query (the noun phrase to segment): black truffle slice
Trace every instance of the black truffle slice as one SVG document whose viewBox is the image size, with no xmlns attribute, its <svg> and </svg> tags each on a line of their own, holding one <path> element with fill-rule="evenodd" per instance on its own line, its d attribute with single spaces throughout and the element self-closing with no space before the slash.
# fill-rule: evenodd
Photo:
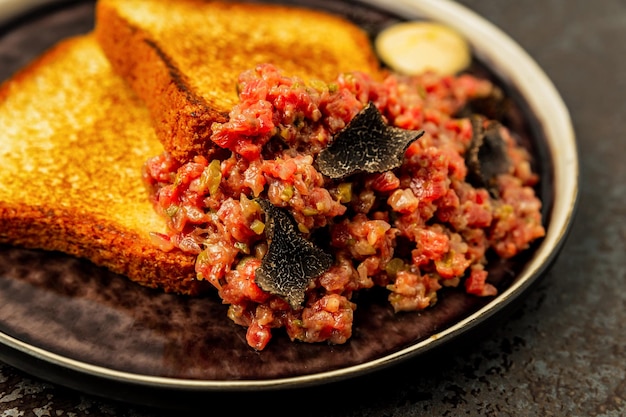
<svg viewBox="0 0 626 417">
<path fill-rule="evenodd" d="M 275 206 L 268 201 L 260 198 L 258 202 L 265 213 L 265 233 L 268 243 L 268 250 L 255 274 L 255 281 L 263 290 L 285 298 L 293 308 L 298 308 L 304 300 L 305 293 L 310 281 L 320 275 L 332 265 L 333 258 L 301 235 L 298 231 L 293 217 L 284 209 Z"/>
<path fill-rule="evenodd" d="M 496 86 L 493 87 L 488 95 L 482 97 L 470 99 L 464 107 L 455 116 L 459 118 L 466 117 L 470 117 L 475 114 L 480 114 L 491 120 L 496 120 L 502 122 L 505 118 L 509 116 L 512 109 L 512 103 L 510 98 L 506 96 L 503 90 Z"/>
<path fill-rule="evenodd" d="M 511 163 L 507 153 L 507 146 L 500 134 L 501 126 L 498 122 L 492 121 L 485 126 L 483 117 L 477 116 L 472 117 L 473 136 L 465 158 L 468 169 L 467 180 L 472 186 L 486 188 L 492 196 L 497 197 L 498 193 L 496 179 L 498 175 L 505 173 L 510 169 Z"/>
<path fill-rule="evenodd" d="M 334 138 L 327 148 L 323 149 L 317 157 L 318 168 L 321 173 L 333 179 L 342 178 L 357 172 L 380 173 L 398 167 L 402 164 L 405 151 L 411 143 L 422 136 L 425 131 L 415 131 L 403 129 L 387 125 L 379 111 L 374 104 L 370 102 Z"/>
</svg>

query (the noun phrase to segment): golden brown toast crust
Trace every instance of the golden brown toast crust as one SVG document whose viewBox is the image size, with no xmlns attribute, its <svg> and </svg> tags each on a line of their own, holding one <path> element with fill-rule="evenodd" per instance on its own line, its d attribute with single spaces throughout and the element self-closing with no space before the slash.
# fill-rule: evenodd
<svg viewBox="0 0 626 417">
<path fill-rule="evenodd" d="M 208 138 L 212 123 L 225 121 L 231 108 L 238 102 L 236 85 L 239 74 L 259 64 L 269 62 L 284 70 L 286 74 L 298 76 L 306 80 L 317 79 L 331 83 L 342 72 L 363 71 L 375 75 L 379 70 L 379 63 L 367 36 L 361 29 L 338 17 L 310 10 L 266 4 L 248 4 L 195 0 L 100 0 L 97 7 L 96 22 L 96 35 L 113 67 L 145 102 L 154 120 L 157 136 L 172 155 L 181 161 L 198 152 L 210 156 L 215 146 Z"/>
<path fill-rule="evenodd" d="M 188 86 L 183 75 L 177 70 L 161 50 L 152 43 L 147 41 L 144 33 L 131 25 L 115 13 L 115 9 L 99 6 L 98 13 L 99 23 L 96 30 L 98 40 L 115 70 L 122 76 L 144 101 L 152 116 L 156 133 L 166 149 L 182 160 L 187 154 L 211 154 L 214 146 L 208 141 L 196 140 L 210 135 L 210 128 L 213 122 L 227 120 L 227 112 L 221 112 L 211 107 L 200 97 L 196 97 Z M 185 152 L 177 152 L 178 148 L 188 150 Z"/>
<path fill-rule="evenodd" d="M 163 150 L 152 129 L 148 111 L 122 80 L 112 70 L 94 37 L 89 35 L 64 41 L 0 86 L 0 164 L 3 168 L 0 174 L 0 242 L 32 248 L 60 251 L 90 260 L 145 286 L 161 288 L 169 292 L 197 294 L 209 286 L 195 279 L 194 258 L 179 251 L 163 252 L 150 239 L 149 232 L 164 232 L 165 226 L 150 204 L 141 176 L 141 168 L 146 159 Z"/>
<path fill-rule="evenodd" d="M 58 251 L 81 258 L 85 258 L 97 265 L 105 267 L 114 272 L 128 277 L 139 284 L 153 288 L 160 288 L 167 292 L 195 295 L 208 289 L 208 284 L 195 279 L 194 259 L 180 252 L 164 252 L 158 249 L 145 238 L 146 234 L 124 229 L 96 218 L 92 218 L 79 210 L 65 210 L 58 208 L 36 207 L 0 201 L 0 242 L 30 248 Z"/>
</svg>

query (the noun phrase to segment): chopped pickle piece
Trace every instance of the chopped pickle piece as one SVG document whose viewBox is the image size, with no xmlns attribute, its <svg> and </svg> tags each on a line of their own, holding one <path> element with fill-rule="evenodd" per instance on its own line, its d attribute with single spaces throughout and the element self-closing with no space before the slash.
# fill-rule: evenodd
<svg viewBox="0 0 626 417">
<path fill-rule="evenodd" d="M 349 203 L 352 199 L 352 183 L 346 182 L 345 182 L 338 185 L 337 188 L 340 200 L 339 201 L 344 204 L 345 204 Z"/>
<path fill-rule="evenodd" d="M 201 183 L 204 188 L 205 186 L 210 195 L 215 195 L 219 188 L 222 179 L 221 166 L 221 162 L 214 158 L 204 170 L 201 176 Z"/>
<path fill-rule="evenodd" d="M 256 219 L 251 223 L 250 228 L 252 230 L 257 234 L 259 235 L 264 232 L 265 225 L 264 223 L 257 219 Z"/>
</svg>

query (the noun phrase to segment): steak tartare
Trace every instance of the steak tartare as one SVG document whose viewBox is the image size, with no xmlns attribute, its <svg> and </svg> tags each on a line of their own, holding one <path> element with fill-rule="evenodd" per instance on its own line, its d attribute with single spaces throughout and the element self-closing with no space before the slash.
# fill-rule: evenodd
<svg viewBox="0 0 626 417">
<path fill-rule="evenodd" d="M 238 82 L 240 103 L 234 107 L 226 123 L 213 125 L 210 140 L 224 150 L 211 160 L 200 154 L 187 161 L 177 161 L 165 152 L 146 161 L 145 175 L 155 207 L 167 219 L 170 233 L 152 237 L 165 250 L 179 249 L 196 255 L 197 278 L 211 282 L 228 308 L 228 318 L 247 328 L 247 343 L 257 351 L 266 348 L 274 329 L 282 328 L 293 341 L 343 343 L 351 337 L 356 292 L 379 286 L 388 290 L 388 301 L 396 312 L 417 311 L 435 305 L 441 287 L 457 287 L 476 296 L 494 296 L 497 292 L 485 268 L 489 250 L 504 258 L 513 257 L 546 232 L 541 223 L 541 203 L 532 190 L 539 177 L 531 170 L 531 157 L 506 128 L 483 117 L 458 117 L 459 112 L 472 100 L 488 97 L 497 89 L 491 82 L 471 75 L 443 76 L 429 73 L 409 77 L 391 73 L 380 81 L 362 73 L 343 73 L 333 83 L 309 82 L 287 76 L 274 66 L 266 63 L 242 74 Z M 377 139 L 388 128 L 408 131 L 397 165 L 374 173 L 354 166 L 348 175 L 329 176 L 321 172 L 318 157 L 345 136 L 343 154 L 361 148 L 360 140 Z M 354 124 L 369 105 L 387 127 Z M 376 141 L 375 149 L 388 147 Z M 488 159 L 498 156 L 495 166 Z"/>
</svg>

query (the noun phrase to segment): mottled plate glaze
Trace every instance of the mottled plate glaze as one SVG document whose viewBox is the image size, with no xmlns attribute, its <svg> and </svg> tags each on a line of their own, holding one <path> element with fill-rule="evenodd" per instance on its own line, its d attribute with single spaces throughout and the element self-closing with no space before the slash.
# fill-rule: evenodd
<svg viewBox="0 0 626 417">
<path fill-rule="evenodd" d="M 380 294 L 370 293 L 356 312 L 354 336 L 348 344 L 338 345 L 292 343 L 283 334 L 277 334 L 266 350 L 258 354 L 245 344 L 245 330 L 226 319 L 226 309 L 215 295 L 192 299 L 143 288 L 88 262 L 59 254 L 4 246 L 0 248 L 0 360 L 41 377 L 91 393 L 140 402 L 153 391 L 183 393 L 272 390 L 317 385 L 361 375 L 434 350 L 464 334 L 513 305 L 547 269 L 560 250 L 572 219 L 577 197 L 578 166 L 575 140 L 567 110 L 552 84 L 535 62 L 505 34 L 472 12 L 452 2 L 443 0 L 363 1 L 296 1 L 348 16 L 373 35 L 388 24 L 404 19 L 429 18 L 449 24 L 470 39 L 476 59 L 473 67 L 500 82 L 517 103 L 517 110 L 509 115 L 508 122 L 534 153 L 542 180 L 538 190 L 543 201 L 548 235 L 523 257 L 507 262 L 494 262 L 489 268 L 502 293 L 494 299 L 478 299 L 453 290 L 444 293 L 436 307 L 420 313 L 395 315 Z M 60 39 L 93 28 L 93 1 L 62 1 L 34 10 L 20 17 L 0 22 L 0 79 L 4 79 Z"/>
</svg>

